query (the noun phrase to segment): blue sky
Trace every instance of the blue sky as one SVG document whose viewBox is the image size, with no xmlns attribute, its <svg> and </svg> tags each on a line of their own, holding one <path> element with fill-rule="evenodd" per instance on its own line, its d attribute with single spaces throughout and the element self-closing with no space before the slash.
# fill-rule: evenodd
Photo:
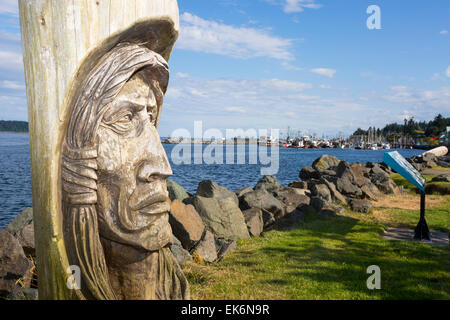
<svg viewBox="0 0 450 320">
<path fill-rule="evenodd" d="M 171 77 L 159 129 L 163 137 L 181 127 L 192 131 L 194 120 L 202 120 L 204 129 L 211 128 L 226 129 L 293 128 L 312 134 L 334 136 L 341 132 L 347 135 L 359 127 L 375 126 L 380 127 L 389 122 L 402 122 L 404 118 L 413 117 L 417 120 L 430 120 L 438 113 L 450 117 L 450 1 L 383 0 L 179 0 L 181 31 L 170 61 Z M 21 53 L 20 30 L 16 0 L 0 0 L 0 120 L 27 120 L 26 101 Z M 368 5 L 379 5 L 381 12 L 381 30 L 369 30 L 365 22 L 369 16 L 366 12 Z"/>
</svg>

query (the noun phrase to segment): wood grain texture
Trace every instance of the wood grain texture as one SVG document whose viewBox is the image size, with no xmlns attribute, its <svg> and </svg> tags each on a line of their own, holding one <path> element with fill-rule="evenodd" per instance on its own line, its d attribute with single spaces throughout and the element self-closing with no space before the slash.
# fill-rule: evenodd
<svg viewBox="0 0 450 320">
<path fill-rule="evenodd" d="M 66 285 L 68 263 L 62 236 L 61 209 L 60 161 L 61 143 L 67 122 L 68 107 L 67 96 L 72 83 L 80 76 L 79 68 L 88 55 L 96 50 L 111 38 L 130 28 L 134 23 L 155 19 L 165 19 L 172 22 L 176 33 L 179 29 L 177 0 L 19 0 L 24 67 L 27 92 L 33 201 L 40 299 L 76 299 L 82 296 L 75 290 L 69 290 Z M 168 48 L 165 58 L 169 59 L 171 48 Z"/>
</svg>

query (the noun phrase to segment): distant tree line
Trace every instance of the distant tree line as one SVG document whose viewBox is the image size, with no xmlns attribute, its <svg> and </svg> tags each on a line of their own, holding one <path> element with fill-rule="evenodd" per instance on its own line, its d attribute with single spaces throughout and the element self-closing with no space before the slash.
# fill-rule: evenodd
<svg viewBox="0 0 450 320">
<path fill-rule="evenodd" d="M 415 139 L 419 138 L 428 139 L 435 139 L 439 137 L 439 134 L 445 131 L 447 126 L 450 126 L 450 117 L 446 118 L 439 114 L 431 121 L 415 121 L 413 117 L 409 119 L 404 119 L 404 124 L 393 123 L 385 125 L 383 129 L 372 127 L 366 130 L 359 128 L 352 135 L 360 135 L 367 136 L 371 131 L 371 133 L 375 132 L 377 136 L 383 136 L 389 141 L 395 141 L 400 137 L 407 137 Z"/>
<path fill-rule="evenodd" d="M 0 131 L 17 132 L 28 132 L 28 122 L 24 121 L 10 121 L 0 120 Z"/>
</svg>

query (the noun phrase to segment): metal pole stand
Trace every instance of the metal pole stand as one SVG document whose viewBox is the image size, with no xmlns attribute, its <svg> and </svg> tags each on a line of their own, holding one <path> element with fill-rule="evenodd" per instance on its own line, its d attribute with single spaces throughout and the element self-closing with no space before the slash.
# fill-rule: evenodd
<svg viewBox="0 0 450 320">
<path fill-rule="evenodd" d="M 420 219 L 415 229 L 415 233 L 414 238 L 416 240 L 426 240 L 431 241 L 431 237 L 425 218 L 425 192 L 421 190 L 421 194 L 420 215 Z"/>
</svg>

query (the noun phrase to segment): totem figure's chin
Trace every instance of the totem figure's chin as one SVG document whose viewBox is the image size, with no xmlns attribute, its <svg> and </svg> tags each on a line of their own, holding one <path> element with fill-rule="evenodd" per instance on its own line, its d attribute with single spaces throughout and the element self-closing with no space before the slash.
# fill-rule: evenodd
<svg viewBox="0 0 450 320">
<path fill-rule="evenodd" d="M 103 238 L 126 245 L 132 246 L 149 251 L 156 251 L 172 243 L 172 231 L 169 222 L 169 216 L 167 211 L 162 213 L 147 215 L 129 210 L 123 211 L 119 210 L 118 214 L 114 214 L 111 210 L 107 213 L 99 214 L 99 228 L 100 234 Z"/>
</svg>

